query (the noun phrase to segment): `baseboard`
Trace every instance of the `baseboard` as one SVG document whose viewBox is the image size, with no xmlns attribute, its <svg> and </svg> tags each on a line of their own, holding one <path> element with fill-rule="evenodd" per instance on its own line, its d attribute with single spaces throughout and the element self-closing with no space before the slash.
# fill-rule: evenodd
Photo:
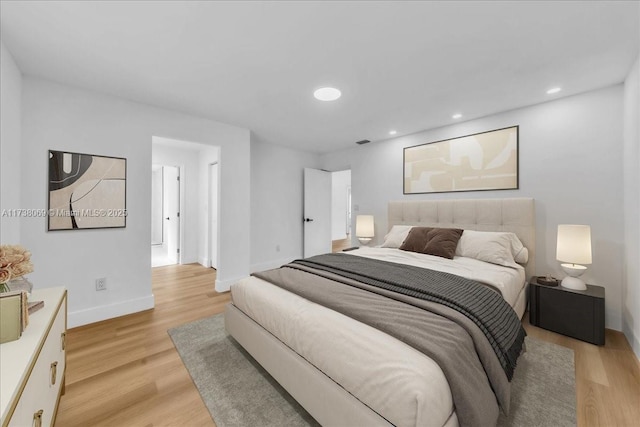
<svg viewBox="0 0 640 427">
<path fill-rule="evenodd" d="M 243 276 L 245 277 L 238 277 L 230 279 L 222 280 L 216 279 L 215 286 L 215 291 L 218 292 L 226 292 L 230 291 L 230 286 L 235 283 L 247 277 L 248 276 Z"/>
<path fill-rule="evenodd" d="M 152 294 L 147 296 L 106 305 L 94 307 L 87 309 L 70 312 L 68 313 L 67 324 L 68 328 L 72 328 L 113 318 L 154 308 L 154 295 Z"/>
<path fill-rule="evenodd" d="M 251 265 L 250 269 L 251 273 L 261 271 L 278 268 L 285 264 L 289 263 L 295 259 L 300 258 L 300 256 L 292 256 L 294 255 L 276 260 L 255 264 Z"/>
<path fill-rule="evenodd" d="M 204 258 L 200 258 L 199 263 L 200 264 L 205 267 L 208 268 L 212 267 L 211 266 L 208 259 Z"/>
<path fill-rule="evenodd" d="M 627 322 L 625 317 L 623 315 L 622 326 L 622 331 L 630 345 L 637 358 L 640 364 L 640 341 L 636 335 L 635 332 L 629 323 Z"/>
<path fill-rule="evenodd" d="M 294 256 L 290 256 L 282 259 L 251 265 L 250 270 L 251 273 L 261 271 L 277 268 L 292 261 L 293 260 L 300 257 Z M 218 292 L 225 292 L 229 291 L 231 285 L 246 277 L 236 277 L 231 279 L 221 280 L 217 279 L 215 283 L 215 290 Z"/>
</svg>

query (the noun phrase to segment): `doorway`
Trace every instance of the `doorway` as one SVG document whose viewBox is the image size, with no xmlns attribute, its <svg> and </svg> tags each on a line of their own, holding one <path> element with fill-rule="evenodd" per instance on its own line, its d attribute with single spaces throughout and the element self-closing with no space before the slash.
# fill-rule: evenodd
<svg viewBox="0 0 640 427">
<path fill-rule="evenodd" d="M 152 165 L 152 209 L 151 216 L 152 239 L 151 243 L 152 253 L 152 267 L 180 264 L 180 167 L 167 165 Z"/>
<path fill-rule="evenodd" d="M 331 173 L 332 186 L 331 193 L 332 200 L 331 204 L 332 208 L 332 251 L 337 252 L 352 246 L 351 241 L 352 230 L 351 229 L 352 224 L 351 209 L 351 170 L 344 170 Z"/>
<path fill-rule="evenodd" d="M 304 258 L 330 252 L 335 252 L 351 246 L 351 170 L 333 172 L 304 168 Z"/>
</svg>

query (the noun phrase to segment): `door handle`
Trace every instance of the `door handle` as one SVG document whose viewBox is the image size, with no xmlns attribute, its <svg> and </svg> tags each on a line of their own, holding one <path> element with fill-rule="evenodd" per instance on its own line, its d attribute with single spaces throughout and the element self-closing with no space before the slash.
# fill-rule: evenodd
<svg viewBox="0 0 640 427">
<path fill-rule="evenodd" d="M 314 220 L 310 218 L 306 218 L 305 217 L 304 222 L 311 222 Z"/>
<path fill-rule="evenodd" d="M 170 220 L 170 217 L 166 217 L 166 220 Z"/>
</svg>

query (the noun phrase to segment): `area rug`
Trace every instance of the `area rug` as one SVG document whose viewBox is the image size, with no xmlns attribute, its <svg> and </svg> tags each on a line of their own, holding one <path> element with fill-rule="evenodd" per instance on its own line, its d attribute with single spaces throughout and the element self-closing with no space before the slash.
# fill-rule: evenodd
<svg viewBox="0 0 640 427">
<path fill-rule="evenodd" d="M 225 331 L 224 318 L 221 314 L 175 328 L 168 331 L 203 400 L 218 427 L 266 426 L 318 426 L 317 422 Z M 512 384 L 511 412 L 508 418 L 501 415 L 497 426 L 552 426 L 576 426 L 575 377 L 573 350 L 527 337 L 526 341 L 527 351 L 519 360 Z"/>
</svg>

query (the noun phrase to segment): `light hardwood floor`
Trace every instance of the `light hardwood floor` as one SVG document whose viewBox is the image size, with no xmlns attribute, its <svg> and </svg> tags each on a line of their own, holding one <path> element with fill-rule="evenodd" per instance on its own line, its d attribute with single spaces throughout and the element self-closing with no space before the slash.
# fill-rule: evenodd
<svg viewBox="0 0 640 427">
<path fill-rule="evenodd" d="M 339 252 L 347 248 L 352 247 L 351 238 L 348 234 L 346 239 L 334 240 L 332 242 L 332 252 Z"/>
<path fill-rule="evenodd" d="M 578 426 L 614 426 L 635 427 L 640 426 L 640 364 L 622 332 L 606 329 L 605 334 L 605 346 L 597 346 L 529 325 L 528 314 L 525 314 L 524 326 L 530 336 L 573 349 L 576 372 L 576 394 Z"/>
<path fill-rule="evenodd" d="M 152 280 L 156 307 L 152 310 L 69 330 L 67 336 L 67 352 L 66 393 L 61 399 L 56 426 L 215 426 L 167 332 L 168 329 L 222 312 L 230 297 L 229 293 L 221 294 L 214 291 L 215 270 L 195 264 L 152 268 Z"/>
<path fill-rule="evenodd" d="M 222 312 L 225 304 L 229 301 L 229 293 L 220 294 L 212 290 L 216 271 L 197 265 L 161 267 L 153 269 L 152 278 L 156 309 L 73 329 L 68 332 L 67 387 L 61 402 L 56 426 L 214 426 L 213 422 L 166 331 L 173 327 Z M 607 330 L 605 347 L 599 347 L 566 337 L 532 326 L 525 320 L 525 327 L 531 336 L 571 348 L 575 351 L 578 417 L 578 426 L 637 426 L 640 419 L 640 366 L 622 333 Z"/>
</svg>

